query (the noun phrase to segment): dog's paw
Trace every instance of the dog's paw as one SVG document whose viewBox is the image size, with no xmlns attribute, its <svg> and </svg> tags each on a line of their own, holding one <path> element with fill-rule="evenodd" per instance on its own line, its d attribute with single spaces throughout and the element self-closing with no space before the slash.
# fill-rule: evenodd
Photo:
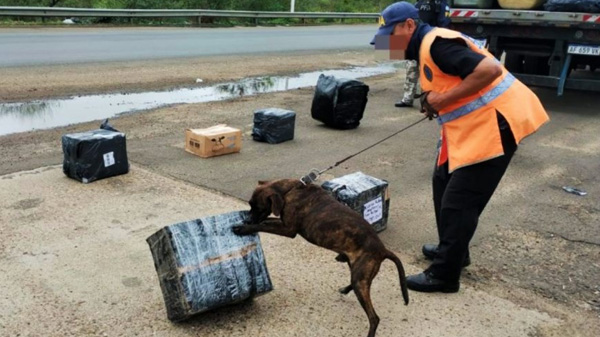
<svg viewBox="0 0 600 337">
<path fill-rule="evenodd" d="M 344 254 L 340 253 L 335 259 L 336 261 L 346 263 L 344 262 L 349 262 L 349 261 L 348 257 Z"/>
<path fill-rule="evenodd" d="M 339 288 L 339 292 L 342 294 L 347 295 L 350 291 L 354 290 L 353 289 L 352 285 L 350 285 L 345 287 Z"/>
<path fill-rule="evenodd" d="M 234 234 L 239 235 L 247 235 L 252 234 L 252 233 L 247 226 L 239 226 L 237 227 L 233 227 L 232 231 L 233 229 Z"/>
</svg>

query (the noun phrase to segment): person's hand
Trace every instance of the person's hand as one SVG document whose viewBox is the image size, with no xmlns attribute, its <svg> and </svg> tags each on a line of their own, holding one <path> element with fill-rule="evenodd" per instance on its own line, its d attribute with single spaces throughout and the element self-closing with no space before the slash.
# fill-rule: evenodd
<svg viewBox="0 0 600 337">
<path fill-rule="evenodd" d="M 438 117 L 438 111 L 431 106 L 428 100 L 428 98 L 431 93 L 432 92 L 424 92 L 418 96 L 420 100 L 420 106 L 421 104 L 420 112 L 425 114 L 426 118 L 427 116 L 429 120 L 431 120 Z"/>
<path fill-rule="evenodd" d="M 426 100 L 430 108 L 434 110 L 436 113 L 443 109 L 447 104 L 445 101 L 445 95 L 441 93 L 430 91 L 426 96 Z"/>
</svg>

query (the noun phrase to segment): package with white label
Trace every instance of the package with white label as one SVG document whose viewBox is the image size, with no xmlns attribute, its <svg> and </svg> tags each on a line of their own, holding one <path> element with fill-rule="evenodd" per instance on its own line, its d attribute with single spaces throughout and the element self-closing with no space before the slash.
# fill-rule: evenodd
<svg viewBox="0 0 600 337">
<path fill-rule="evenodd" d="M 242 225 L 249 215 L 249 211 L 237 211 L 180 223 L 165 227 L 147 238 L 153 257 L 169 320 L 180 321 L 209 310 L 240 302 L 271 291 L 272 285 L 259 238 L 257 234 L 240 236 L 233 233 L 233 228 Z"/>
<path fill-rule="evenodd" d="M 126 146 L 126 137 L 124 133 L 116 131 L 106 122 L 102 124 L 101 129 L 81 133 L 67 134 L 62 136 L 62 147 L 64 156 L 63 163 L 63 171 L 67 176 L 85 183 L 89 183 L 101 179 L 109 177 L 128 173 L 129 169 Z"/>
<path fill-rule="evenodd" d="M 361 172 L 356 172 L 351 174 L 347 175 L 324 182 L 321 186 L 328 191 L 339 201 L 353 209 L 362 215 L 365 220 L 378 232 L 383 231 L 387 226 L 387 221 L 389 213 L 389 207 L 390 201 L 388 187 L 388 182 L 365 174 Z"/>
</svg>

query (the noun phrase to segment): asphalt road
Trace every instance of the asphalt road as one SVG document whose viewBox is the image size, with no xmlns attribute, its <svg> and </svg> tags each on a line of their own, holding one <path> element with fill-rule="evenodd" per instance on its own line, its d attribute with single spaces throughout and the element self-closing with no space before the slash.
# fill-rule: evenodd
<svg viewBox="0 0 600 337">
<path fill-rule="evenodd" d="M 238 54 L 258 54 L 262 53 L 369 48 L 369 42 L 375 30 L 375 25 L 357 25 L 353 26 L 291 27 L 249 27 L 225 28 L 134 28 L 81 29 L 77 28 L 53 29 L 0 30 L 0 67 L 62 64 L 111 61 L 126 61 Z"/>
</svg>

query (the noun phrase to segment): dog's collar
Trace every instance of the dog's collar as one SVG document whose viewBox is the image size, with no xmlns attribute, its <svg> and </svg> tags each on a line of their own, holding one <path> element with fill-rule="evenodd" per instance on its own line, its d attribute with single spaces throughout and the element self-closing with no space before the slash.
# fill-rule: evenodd
<svg viewBox="0 0 600 337">
<path fill-rule="evenodd" d="M 320 172 L 316 169 L 314 169 L 310 171 L 309 174 L 303 176 L 299 179 L 302 184 L 305 185 L 305 186 L 310 184 L 317 180 L 319 178 Z"/>
</svg>

